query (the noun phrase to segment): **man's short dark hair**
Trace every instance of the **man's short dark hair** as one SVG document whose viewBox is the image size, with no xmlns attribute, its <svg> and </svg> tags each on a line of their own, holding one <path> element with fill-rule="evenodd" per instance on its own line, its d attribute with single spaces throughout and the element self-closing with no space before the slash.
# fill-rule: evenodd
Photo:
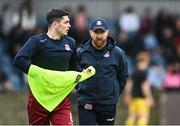
<svg viewBox="0 0 180 126">
<path fill-rule="evenodd" d="M 64 16 L 68 15 L 70 14 L 66 11 L 62 9 L 52 9 L 47 13 L 46 18 L 46 19 L 48 23 L 48 25 L 51 25 L 53 21 L 55 21 L 59 20 Z"/>
</svg>

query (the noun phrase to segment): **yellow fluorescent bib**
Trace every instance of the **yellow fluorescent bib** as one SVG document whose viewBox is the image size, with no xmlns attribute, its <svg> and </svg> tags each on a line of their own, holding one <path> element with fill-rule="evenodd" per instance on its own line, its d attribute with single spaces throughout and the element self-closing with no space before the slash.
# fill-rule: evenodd
<svg viewBox="0 0 180 126">
<path fill-rule="evenodd" d="M 46 109 L 50 112 L 55 109 L 58 104 L 62 102 L 65 97 L 71 92 L 78 83 L 87 79 L 95 74 L 95 69 L 91 66 L 81 72 L 73 71 L 56 71 L 44 69 L 34 65 L 31 65 L 28 72 L 28 80 L 31 92 L 39 103 Z"/>
</svg>

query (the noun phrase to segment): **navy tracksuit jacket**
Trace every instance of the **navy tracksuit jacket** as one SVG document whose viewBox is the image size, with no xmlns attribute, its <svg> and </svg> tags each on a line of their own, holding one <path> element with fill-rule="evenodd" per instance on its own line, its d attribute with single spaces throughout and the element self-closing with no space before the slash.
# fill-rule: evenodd
<svg viewBox="0 0 180 126">
<path fill-rule="evenodd" d="M 125 86 L 127 81 L 128 73 L 126 57 L 124 51 L 119 48 L 119 47 L 115 46 L 115 42 L 112 38 L 108 37 L 108 41 L 107 44 L 102 50 L 98 50 L 94 48 L 91 44 L 92 40 L 88 40 L 82 43 L 82 45 L 78 50 L 77 52 L 78 56 L 78 69 L 81 70 L 86 68 L 91 65 L 96 68 L 96 74 L 87 80 L 83 82 L 76 87 L 78 96 L 78 102 L 81 103 L 88 103 L 103 104 L 107 104 L 111 105 L 112 104 L 116 104 L 119 96 L 123 90 Z"/>
</svg>

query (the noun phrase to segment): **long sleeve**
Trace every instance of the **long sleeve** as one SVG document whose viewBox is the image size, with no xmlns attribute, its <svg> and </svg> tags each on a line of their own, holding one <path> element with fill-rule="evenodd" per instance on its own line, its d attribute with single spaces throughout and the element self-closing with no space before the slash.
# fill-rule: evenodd
<svg viewBox="0 0 180 126">
<path fill-rule="evenodd" d="M 14 63 L 14 66 L 18 68 L 22 71 L 27 74 L 30 66 L 31 64 L 31 59 L 33 56 L 38 50 L 39 49 L 38 42 L 35 38 L 31 37 L 19 51 L 15 57 L 14 60 L 13 65 Z"/>
</svg>

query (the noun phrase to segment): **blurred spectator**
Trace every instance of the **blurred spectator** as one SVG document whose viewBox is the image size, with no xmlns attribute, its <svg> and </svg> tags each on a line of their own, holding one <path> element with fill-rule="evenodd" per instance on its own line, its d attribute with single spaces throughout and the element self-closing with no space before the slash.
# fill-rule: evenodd
<svg viewBox="0 0 180 126">
<path fill-rule="evenodd" d="M 26 0 L 22 2 L 19 7 L 19 12 L 17 16 L 18 20 L 19 23 L 21 27 L 25 30 L 31 30 L 35 28 L 36 24 L 36 16 L 32 9 L 30 1 Z"/>
<path fill-rule="evenodd" d="M 177 54 L 174 43 L 173 42 L 173 29 L 170 27 L 164 27 L 162 30 L 162 35 L 160 41 L 162 54 L 165 59 L 166 59 L 167 63 L 169 62 L 176 61 L 177 57 Z"/>
<path fill-rule="evenodd" d="M 135 12 L 133 7 L 132 6 L 128 6 L 125 10 L 121 15 L 119 18 L 119 26 L 121 30 L 127 33 L 131 33 L 132 32 L 134 33 L 138 31 L 140 27 L 140 19 L 137 13 Z"/>
<path fill-rule="evenodd" d="M 144 12 L 143 10 L 143 15 L 141 19 L 140 30 L 142 34 L 145 34 L 151 30 L 154 29 L 154 19 L 152 15 L 152 10 L 149 8 L 145 8 Z"/>
<path fill-rule="evenodd" d="M 134 61 L 134 58 L 137 54 L 142 48 L 143 45 L 142 42 L 139 32 L 140 26 L 140 18 L 138 14 L 137 14 L 132 6 L 127 6 L 129 7 L 125 8 L 125 11 L 120 15 L 119 20 L 119 25 L 120 31 L 122 31 L 126 33 L 128 38 L 128 41 L 130 41 L 132 46 L 131 51 L 132 53 L 131 58 L 132 56 Z"/>
<path fill-rule="evenodd" d="M 126 125 L 148 125 L 149 118 L 150 114 L 150 106 L 151 108 L 154 104 L 154 100 L 152 96 L 151 89 L 150 85 L 147 78 L 147 72 L 148 66 L 150 59 L 148 52 L 140 52 L 137 56 L 137 62 L 136 69 L 133 73 L 129 80 L 125 89 L 124 101 L 128 106 L 128 117 L 126 121 Z"/>
<path fill-rule="evenodd" d="M 144 48 L 149 51 L 151 52 L 155 51 L 159 48 L 158 41 L 155 35 L 153 30 L 149 29 L 149 32 L 148 30 L 144 36 L 143 35 L 143 40 Z"/>
<path fill-rule="evenodd" d="M 157 14 L 155 21 L 155 27 L 156 33 L 158 40 L 160 43 L 160 44 L 164 41 L 161 41 L 161 37 L 163 37 L 162 32 L 165 27 L 169 27 L 171 29 L 174 27 L 173 18 L 169 11 L 165 9 L 161 9 Z"/>
<path fill-rule="evenodd" d="M 180 90 L 180 63 L 178 62 L 172 62 L 174 63 L 169 63 L 167 69 L 166 74 L 165 72 L 164 87 L 167 92 L 168 91 L 173 91 Z"/>
<path fill-rule="evenodd" d="M 16 16 L 16 12 L 14 11 L 13 7 L 10 3 L 6 3 L 4 4 L 3 4 L 1 12 L 2 24 L 2 31 L 5 37 L 8 37 L 9 33 L 14 26 L 18 23 Z"/>
<path fill-rule="evenodd" d="M 11 57 L 13 59 L 16 54 L 18 51 L 22 46 L 27 39 L 30 34 L 31 33 L 27 32 L 21 28 L 23 27 L 20 26 L 20 24 L 16 26 L 11 30 L 11 31 L 8 37 L 7 50 Z"/>
<path fill-rule="evenodd" d="M 161 90 L 162 90 L 163 86 L 164 78 L 165 74 L 165 70 L 162 66 L 158 61 L 154 61 L 149 68 L 148 73 L 148 79 L 151 86 L 156 89 Z"/>
<path fill-rule="evenodd" d="M 87 24 L 88 26 L 88 18 L 87 13 L 85 9 L 85 6 L 81 5 L 79 6 L 78 7 L 75 13 L 73 18 L 72 27 L 70 32 L 70 36 L 72 36 L 76 41 L 76 47 L 79 47 L 80 46 L 82 41 L 86 38 L 88 38 L 89 34 L 88 28 Z"/>
<path fill-rule="evenodd" d="M 36 24 L 36 14 L 33 12 L 30 1 L 26 0 L 27 1 L 22 2 L 19 8 L 19 15 L 21 27 L 25 30 L 33 30 L 35 28 Z"/>
<path fill-rule="evenodd" d="M 179 61 L 180 63 L 180 15 L 178 15 L 175 20 L 175 32 L 173 40 L 173 44 L 174 43 L 177 54 L 177 61 Z"/>
</svg>

